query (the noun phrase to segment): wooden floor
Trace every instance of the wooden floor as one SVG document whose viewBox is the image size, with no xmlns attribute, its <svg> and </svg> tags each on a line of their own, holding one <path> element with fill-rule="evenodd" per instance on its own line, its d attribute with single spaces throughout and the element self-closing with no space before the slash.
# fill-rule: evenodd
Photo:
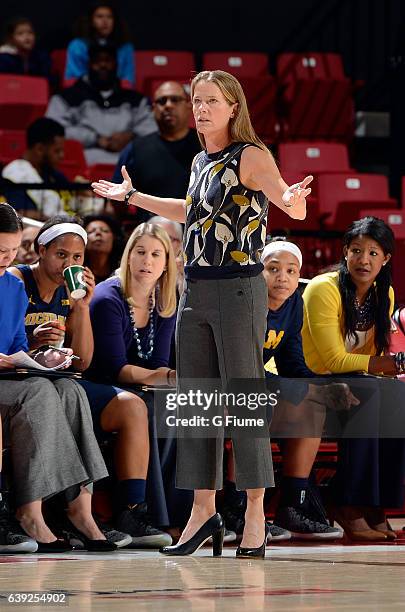
<svg viewBox="0 0 405 612">
<path fill-rule="evenodd" d="M 68 609 L 75 610 L 116 612 L 134 610 L 173 611 L 178 610 L 213 612 L 228 610 L 323 610 L 368 611 L 403 610 L 405 605 L 405 534 L 399 543 L 375 546 L 321 545 L 273 545 L 267 547 L 266 561 L 235 560 L 235 547 L 227 547 L 222 558 L 212 558 L 207 547 L 190 557 L 175 558 L 162 556 L 153 551 L 124 551 L 101 555 L 85 553 L 50 555 L 13 555 L 0 557 L 0 610 L 24 609 L 7 603 L 6 592 L 44 592 L 58 590 L 68 594 Z M 23 607 L 35 610 L 62 610 L 63 606 L 37 605 Z"/>
</svg>

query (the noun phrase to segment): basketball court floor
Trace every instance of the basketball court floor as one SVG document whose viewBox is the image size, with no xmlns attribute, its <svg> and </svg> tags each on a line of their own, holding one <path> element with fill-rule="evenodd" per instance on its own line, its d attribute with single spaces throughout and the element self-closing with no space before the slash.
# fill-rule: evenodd
<svg viewBox="0 0 405 612">
<path fill-rule="evenodd" d="M 12 555 L 0 557 L 0 609 L 73 610 L 114 612 L 119 611 L 201 611 L 208 612 L 254 610 L 330 610 L 336 611 L 379 610 L 403 610 L 405 605 L 405 531 L 396 543 L 379 545 L 347 545 L 343 544 L 301 545 L 286 543 L 267 547 L 265 561 L 235 560 L 235 546 L 225 547 L 223 558 L 212 558 L 210 548 L 202 548 L 194 555 L 187 557 L 165 557 L 154 551 L 122 551 L 110 554 L 99 554 L 82 552 L 53 555 Z M 33 594 L 49 594 L 53 592 L 62 593 L 67 597 L 64 605 L 51 603 L 18 605 L 8 602 L 8 594 L 24 593 L 33 600 Z M 405 523 L 403 518 L 393 522 L 398 529 Z"/>
</svg>

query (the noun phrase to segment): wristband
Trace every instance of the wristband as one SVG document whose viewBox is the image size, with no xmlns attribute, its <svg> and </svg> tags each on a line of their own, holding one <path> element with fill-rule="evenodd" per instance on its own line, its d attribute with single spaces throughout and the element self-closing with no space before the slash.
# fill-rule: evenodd
<svg viewBox="0 0 405 612">
<path fill-rule="evenodd" d="M 171 386 L 170 379 L 170 373 L 174 370 L 170 369 L 167 372 L 167 385 L 170 386 Z"/>
<path fill-rule="evenodd" d="M 128 205 L 129 205 L 129 201 L 133 194 L 135 194 L 138 190 L 134 188 L 132 188 L 124 197 L 124 202 Z"/>
</svg>

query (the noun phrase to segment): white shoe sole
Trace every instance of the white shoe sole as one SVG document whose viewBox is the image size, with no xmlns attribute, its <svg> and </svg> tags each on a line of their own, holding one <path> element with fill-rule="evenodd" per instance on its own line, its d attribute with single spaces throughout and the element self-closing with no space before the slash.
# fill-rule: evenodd
<svg viewBox="0 0 405 612">
<path fill-rule="evenodd" d="M 332 533 L 307 533 L 291 532 L 291 536 L 295 539 L 306 540 L 334 540 L 343 538 L 344 532 L 339 530 L 339 531 Z"/>
<path fill-rule="evenodd" d="M 267 542 L 273 542 L 286 540 L 290 540 L 292 536 L 293 535 L 289 532 L 285 534 L 281 534 L 277 536 L 274 536 L 270 534 L 269 535 L 267 539 Z"/>
<path fill-rule="evenodd" d="M 158 548 L 172 545 L 173 540 L 169 534 L 163 534 L 160 536 L 153 536 L 131 537 L 132 541 L 129 547 L 134 548 L 138 547 L 141 548 Z"/>
<path fill-rule="evenodd" d="M 121 548 L 127 546 L 132 543 L 133 539 L 130 535 L 127 535 L 126 537 L 119 540 L 117 540 L 111 539 L 106 536 L 106 539 L 110 542 L 114 543 L 117 547 L 117 548 Z"/>
<path fill-rule="evenodd" d="M 34 540 L 26 542 L 23 542 L 19 544 L 11 545 L 0 545 L 0 554 L 5 553 L 35 553 L 38 549 L 38 543 Z"/>
</svg>

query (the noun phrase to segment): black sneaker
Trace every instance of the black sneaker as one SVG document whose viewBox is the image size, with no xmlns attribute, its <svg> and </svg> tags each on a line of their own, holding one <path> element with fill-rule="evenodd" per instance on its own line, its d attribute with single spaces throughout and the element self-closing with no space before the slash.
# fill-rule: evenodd
<svg viewBox="0 0 405 612">
<path fill-rule="evenodd" d="M 291 540 L 291 532 L 275 524 L 267 523 L 269 529 L 268 540 L 269 541 L 271 540 L 272 542 L 276 541 Z"/>
<path fill-rule="evenodd" d="M 244 502 L 235 503 L 233 504 L 228 502 L 224 504 L 221 514 L 223 518 L 226 528 L 236 533 L 237 536 L 242 536 L 245 524 L 245 519 L 246 503 Z"/>
<path fill-rule="evenodd" d="M 117 548 L 122 548 L 127 546 L 132 543 L 132 537 L 128 533 L 124 533 L 113 528 L 112 526 L 105 524 L 96 521 L 99 528 L 102 532 L 108 541 L 115 544 Z"/>
<path fill-rule="evenodd" d="M 277 525 L 291 532 L 292 537 L 296 539 L 314 540 L 339 539 L 343 537 L 343 531 L 337 528 L 330 527 L 328 524 L 319 522 L 310 518 L 302 511 L 294 507 L 278 507 L 274 521 Z"/>
<path fill-rule="evenodd" d="M 0 553 L 35 553 L 38 549 L 38 543 L 24 532 L 20 525 L 10 513 L 6 502 L 2 499 L 0 499 Z"/>
<path fill-rule="evenodd" d="M 116 523 L 117 528 L 121 531 L 128 534 L 132 537 L 132 542 L 127 548 L 159 548 L 165 546 L 170 546 L 172 543 L 172 538 L 168 533 L 161 531 L 151 525 L 150 519 L 147 513 L 147 506 L 145 502 L 130 509 L 123 510 L 118 516 Z"/>
</svg>

